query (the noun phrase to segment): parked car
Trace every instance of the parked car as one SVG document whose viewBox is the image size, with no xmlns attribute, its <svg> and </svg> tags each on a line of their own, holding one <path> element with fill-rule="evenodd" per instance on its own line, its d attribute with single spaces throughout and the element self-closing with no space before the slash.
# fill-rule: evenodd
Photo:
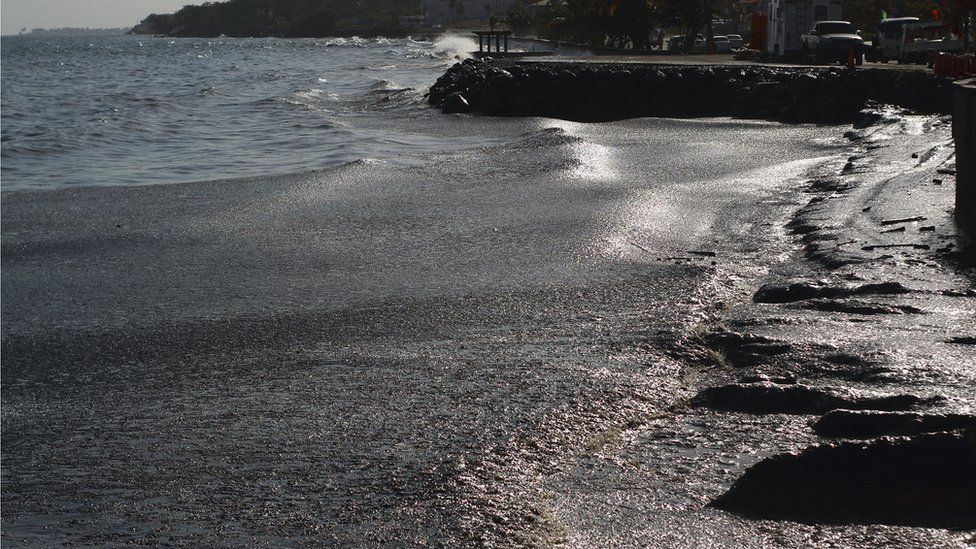
<svg viewBox="0 0 976 549">
<path fill-rule="evenodd" d="M 745 43 L 743 37 L 737 34 L 729 34 L 728 38 L 731 44 L 732 50 L 738 50 L 744 48 Z"/>
<path fill-rule="evenodd" d="M 715 50 L 715 53 L 729 53 L 732 51 L 732 47 L 731 42 L 728 36 L 720 35 L 713 37 L 713 41 Z"/>
<path fill-rule="evenodd" d="M 919 22 L 919 18 L 915 17 L 886 18 L 879 22 L 877 29 L 872 38 L 871 47 L 866 50 L 866 57 L 868 61 L 885 63 L 891 60 L 896 60 L 900 58 L 900 51 L 903 38 L 902 29 L 906 24 Z"/>
<path fill-rule="evenodd" d="M 801 36 L 801 51 L 804 59 L 811 59 L 816 63 L 843 62 L 848 60 L 852 52 L 857 65 L 863 64 L 864 42 L 853 23 L 843 21 L 819 21 L 814 23 L 811 29 L 808 33 Z"/>
<path fill-rule="evenodd" d="M 687 38 L 686 36 L 673 36 L 668 39 L 668 44 L 667 49 L 670 51 L 684 51 L 685 42 Z M 692 52 L 703 53 L 706 51 L 706 42 L 704 37 L 700 34 L 695 37 L 691 50 Z"/>
</svg>

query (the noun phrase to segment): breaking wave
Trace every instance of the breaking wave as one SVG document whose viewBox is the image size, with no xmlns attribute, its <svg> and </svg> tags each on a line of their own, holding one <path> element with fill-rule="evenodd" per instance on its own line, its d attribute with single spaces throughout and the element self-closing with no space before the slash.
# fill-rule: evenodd
<svg viewBox="0 0 976 549">
<path fill-rule="evenodd" d="M 471 57 L 471 55 L 477 48 L 477 44 L 470 38 L 453 34 L 443 36 L 434 42 L 433 47 L 434 51 L 439 57 L 457 60 L 463 60 Z"/>
</svg>

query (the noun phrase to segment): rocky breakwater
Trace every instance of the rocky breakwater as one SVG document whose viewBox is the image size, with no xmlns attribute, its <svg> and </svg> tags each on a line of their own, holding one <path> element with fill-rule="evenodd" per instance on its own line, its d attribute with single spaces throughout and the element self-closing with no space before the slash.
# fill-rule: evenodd
<svg viewBox="0 0 976 549">
<path fill-rule="evenodd" d="M 801 123 L 844 123 L 855 121 L 864 105 L 871 101 L 899 106 L 920 113 L 949 114 L 952 109 L 952 83 L 924 72 L 892 69 L 861 69 L 793 67 L 750 65 L 671 65 L 652 63 L 525 62 L 483 60 L 467 60 L 453 66 L 429 89 L 428 102 L 448 113 L 474 112 L 502 116 L 542 116 L 581 121 L 602 121 L 638 117 L 673 117 L 684 118 L 724 116 L 767 119 Z"/>
</svg>

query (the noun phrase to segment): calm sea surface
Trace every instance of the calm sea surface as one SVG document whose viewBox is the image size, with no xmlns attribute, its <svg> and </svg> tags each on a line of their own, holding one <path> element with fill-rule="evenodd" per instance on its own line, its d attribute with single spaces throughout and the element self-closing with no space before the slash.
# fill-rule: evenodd
<svg viewBox="0 0 976 549">
<path fill-rule="evenodd" d="M 71 37 L 3 37 L 2 42 L 2 189 L 9 190 L 186 182 L 241 176 L 293 173 L 373 157 L 393 157 L 408 151 L 442 150 L 445 146 L 464 146 L 464 139 L 441 140 L 398 129 L 397 118 L 423 116 L 422 96 L 428 86 L 461 54 L 474 48 L 472 41 L 456 37 L 435 43 L 405 39 L 163 39 L 123 36 L 75 36 Z"/>
</svg>

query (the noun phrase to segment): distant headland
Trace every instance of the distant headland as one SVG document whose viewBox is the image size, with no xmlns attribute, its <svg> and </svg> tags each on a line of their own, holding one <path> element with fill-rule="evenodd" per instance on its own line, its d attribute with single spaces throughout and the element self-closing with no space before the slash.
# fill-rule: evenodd
<svg viewBox="0 0 976 549">
<path fill-rule="evenodd" d="M 368 2 L 351 2 L 347 0 L 282 0 L 273 3 L 248 0 L 231 0 L 226 2 L 189 5 L 172 14 L 150 14 L 128 33 L 189 37 L 216 37 L 221 35 L 231 37 L 316 37 L 354 35 L 367 36 L 380 35 L 393 36 L 406 33 L 406 29 L 400 24 L 403 18 L 417 15 L 422 11 L 418 0 L 375 0 Z"/>
</svg>

